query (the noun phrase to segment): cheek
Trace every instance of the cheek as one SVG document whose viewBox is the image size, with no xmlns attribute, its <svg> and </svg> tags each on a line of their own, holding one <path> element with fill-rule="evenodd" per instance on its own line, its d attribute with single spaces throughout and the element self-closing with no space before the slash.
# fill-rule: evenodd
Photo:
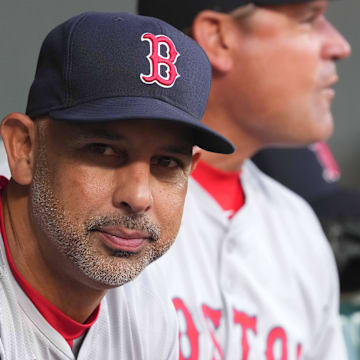
<svg viewBox="0 0 360 360">
<path fill-rule="evenodd" d="M 293 106 L 305 105 L 309 98 L 313 96 L 317 83 L 319 69 L 319 63 L 317 55 L 317 51 L 313 44 L 311 47 L 306 39 L 300 39 L 299 43 L 289 44 L 288 40 L 283 40 L 278 42 L 272 47 L 268 44 L 260 42 L 251 45 L 246 57 L 246 63 L 241 70 L 241 64 L 239 70 L 240 78 L 236 80 L 246 86 L 242 92 L 243 108 L 249 114 L 256 114 L 257 117 L 264 118 L 281 115 L 283 112 L 287 112 L 286 108 L 293 112 Z"/>
<path fill-rule="evenodd" d="M 318 63 L 313 56 L 304 56 L 307 54 L 301 53 L 296 54 L 289 54 L 283 58 L 279 65 L 282 79 L 275 79 L 274 87 L 280 89 L 280 95 L 281 95 L 290 99 L 296 96 L 299 97 L 306 97 L 313 94 L 318 85 Z"/>
<path fill-rule="evenodd" d="M 105 206 L 105 198 L 109 203 L 111 184 L 111 182 L 105 171 L 102 171 L 97 169 L 85 168 L 77 165 L 76 167 L 66 166 L 57 168 L 57 176 L 53 179 L 54 183 L 54 190 L 64 209 L 71 214 L 74 219 L 81 219 L 94 213 Z"/>
<path fill-rule="evenodd" d="M 157 219 L 162 230 L 164 236 L 168 238 L 176 235 L 180 226 L 183 210 L 185 198 L 187 190 L 187 180 L 186 183 L 182 183 L 181 185 L 175 184 L 165 186 L 161 186 L 161 189 L 158 189 L 154 195 L 154 209 L 155 215 Z"/>
<path fill-rule="evenodd" d="M 283 37 L 280 36 L 275 39 L 266 39 L 269 41 L 253 41 L 248 47 L 249 54 L 248 59 L 251 69 L 251 73 L 257 76 L 259 87 L 264 87 L 264 90 L 268 89 L 280 91 L 284 91 L 284 95 L 286 95 L 286 89 L 304 88 L 311 87 L 316 80 L 318 76 L 320 53 L 318 42 L 308 35 L 295 36 L 291 33 Z"/>
</svg>

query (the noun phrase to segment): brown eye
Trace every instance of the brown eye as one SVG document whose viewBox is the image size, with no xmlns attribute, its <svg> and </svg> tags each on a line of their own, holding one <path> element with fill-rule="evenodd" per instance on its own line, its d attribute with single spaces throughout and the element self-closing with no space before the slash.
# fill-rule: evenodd
<svg viewBox="0 0 360 360">
<path fill-rule="evenodd" d="M 181 166 L 180 162 L 176 159 L 169 157 L 160 157 L 153 159 L 152 164 L 153 165 L 155 165 L 167 168 L 176 168 L 181 167 Z"/>
<path fill-rule="evenodd" d="M 116 153 L 112 147 L 106 144 L 103 144 L 99 143 L 97 144 L 92 144 L 88 146 L 88 149 L 93 152 L 101 155 L 108 156 L 115 156 L 116 154 Z"/>
</svg>

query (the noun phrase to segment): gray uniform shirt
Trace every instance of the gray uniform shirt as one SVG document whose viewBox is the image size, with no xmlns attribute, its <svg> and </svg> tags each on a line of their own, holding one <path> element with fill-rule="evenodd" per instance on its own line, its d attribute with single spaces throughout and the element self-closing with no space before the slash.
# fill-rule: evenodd
<svg viewBox="0 0 360 360">
<path fill-rule="evenodd" d="M 81 345 L 77 359 L 91 360 L 95 359 L 118 360 L 147 360 L 178 359 L 178 333 L 175 310 L 165 296 L 161 296 L 153 290 L 154 286 L 161 286 L 160 279 L 153 270 L 150 278 L 146 269 L 139 277 L 132 282 L 121 287 L 109 291 L 102 301 L 100 313 L 97 321 L 88 331 Z M 4 248 L 3 240 L 0 233 L 0 360 L 63 360 L 76 359 L 74 355 L 66 341 L 44 318 L 38 311 L 23 291 L 14 278 L 8 264 Z"/>
<path fill-rule="evenodd" d="M 7 155 L 5 149 L 4 144 L 0 136 L 0 175 L 2 175 L 8 178 L 10 178 L 10 171 L 9 169 Z"/>
</svg>

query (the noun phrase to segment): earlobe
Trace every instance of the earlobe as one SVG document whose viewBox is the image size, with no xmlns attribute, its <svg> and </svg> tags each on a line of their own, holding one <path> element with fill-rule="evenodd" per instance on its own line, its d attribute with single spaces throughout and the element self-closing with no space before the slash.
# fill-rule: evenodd
<svg viewBox="0 0 360 360">
<path fill-rule="evenodd" d="M 32 178 L 34 144 L 35 128 L 33 120 L 26 115 L 19 113 L 12 113 L 3 119 L 0 128 L 0 133 L 3 139 L 8 158 L 9 165 L 12 177 L 18 184 L 25 185 L 30 185 Z"/>
<path fill-rule="evenodd" d="M 233 67 L 233 60 L 231 54 L 231 49 L 229 48 L 228 37 L 228 31 L 227 26 L 229 21 L 229 15 L 209 10 L 205 10 L 198 14 L 193 23 L 192 33 L 195 40 L 196 40 L 206 53 L 215 72 L 224 73 L 228 72 Z"/>
</svg>

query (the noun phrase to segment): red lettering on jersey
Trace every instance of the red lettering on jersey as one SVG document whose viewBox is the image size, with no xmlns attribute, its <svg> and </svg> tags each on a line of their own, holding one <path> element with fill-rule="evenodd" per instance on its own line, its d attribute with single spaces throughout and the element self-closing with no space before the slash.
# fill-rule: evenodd
<svg viewBox="0 0 360 360">
<path fill-rule="evenodd" d="M 240 325 L 242 329 L 242 337 L 241 341 L 242 349 L 242 360 L 246 360 L 248 359 L 249 351 L 250 350 L 247 335 L 247 331 L 250 330 L 255 334 L 257 333 L 257 319 L 254 315 L 253 317 L 247 315 L 246 313 L 237 311 L 235 308 L 233 311 L 233 320 L 235 324 L 240 324 Z"/>
<path fill-rule="evenodd" d="M 199 352 L 199 333 L 192 318 L 191 314 L 182 300 L 178 298 L 174 298 L 173 303 L 177 312 L 181 312 L 183 315 L 186 323 L 186 327 L 185 332 L 183 329 L 179 329 L 179 339 L 180 351 L 179 360 L 197 360 Z M 183 354 L 186 350 L 184 345 L 187 341 L 189 345 L 189 354 Z"/>
<path fill-rule="evenodd" d="M 274 354 L 274 346 L 276 342 L 280 341 L 281 343 L 281 355 L 280 359 L 283 360 L 287 360 L 288 356 L 287 351 L 287 336 L 285 332 L 281 327 L 277 327 L 277 328 L 272 329 L 268 336 L 267 343 L 266 356 L 266 360 L 273 360 L 277 359 Z"/>
<path fill-rule="evenodd" d="M 150 45 L 150 52 L 147 58 L 150 64 L 150 73 L 147 75 L 141 73 L 140 77 L 143 82 L 147 84 L 151 84 L 156 83 L 162 87 L 169 88 L 173 86 L 177 78 L 180 77 L 175 64 L 179 55 L 172 40 L 168 37 L 164 35 L 154 35 L 150 33 L 144 33 L 141 38 L 142 41 L 148 41 Z M 161 48 L 163 45 L 167 51 L 167 57 L 161 56 Z M 162 75 L 161 71 L 161 67 L 165 67 L 166 76 Z"/>
<path fill-rule="evenodd" d="M 300 344 L 298 344 L 297 349 L 297 358 L 295 359 L 299 360 L 300 360 L 300 359 L 302 352 L 302 345 Z"/>
<path fill-rule="evenodd" d="M 208 326 L 211 338 L 215 347 L 215 352 L 212 358 L 212 360 L 222 360 L 224 359 L 223 352 L 215 336 L 213 326 L 215 329 L 219 328 L 222 315 L 222 311 L 220 310 L 215 310 L 211 308 L 204 304 L 202 306 L 202 311 L 205 318 L 211 320 L 213 327 L 212 326 Z"/>
</svg>

